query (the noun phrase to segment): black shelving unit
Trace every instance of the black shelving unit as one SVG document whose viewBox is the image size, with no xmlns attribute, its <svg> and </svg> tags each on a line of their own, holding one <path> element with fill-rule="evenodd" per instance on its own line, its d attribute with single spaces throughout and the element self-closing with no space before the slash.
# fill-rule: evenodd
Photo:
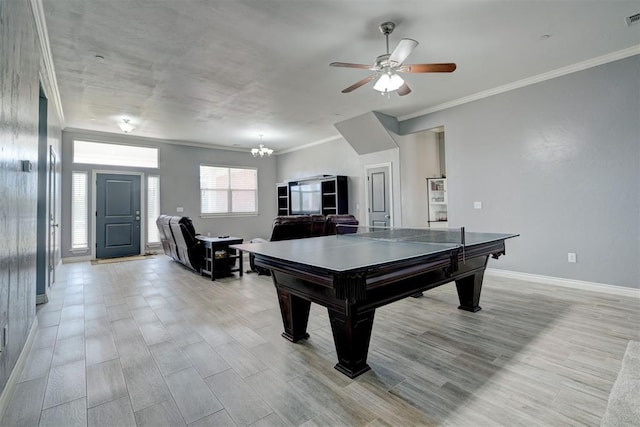
<svg viewBox="0 0 640 427">
<path fill-rule="evenodd" d="M 337 214 L 348 214 L 348 182 L 346 176 L 333 176 L 322 180 L 321 183 L 322 205 L 322 215 Z"/>
<path fill-rule="evenodd" d="M 289 186 L 285 183 L 276 184 L 277 194 L 277 207 L 278 211 L 276 215 L 281 216 L 289 215 Z"/>
<path fill-rule="evenodd" d="M 276 184 L 277 192 L 277 201 L 278 215 L 294 215 L 296 210 L 291 204 L 292 200 L 292 186 L 295 190 L 298 186 L 307 185 L 311 188 L 319 188 L 320 206 L 317 211 L 304 211 L 304 213 L 319 213 L 324 215 L 335 214 L 348 214 L 348 176 L 340 176 L 322 175 L 283 183 Z"/>
</svg>

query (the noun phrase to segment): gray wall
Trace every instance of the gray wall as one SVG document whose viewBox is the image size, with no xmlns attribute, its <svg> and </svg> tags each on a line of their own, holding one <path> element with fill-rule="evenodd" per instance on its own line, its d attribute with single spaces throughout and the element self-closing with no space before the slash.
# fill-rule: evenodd
<svg viewBox="0 0 640 427">
<path fill-rule="evenodd" d="M 401 123 L 401 133 L 409 133 L 444 124 L 446 135 L 446 157 L 449 195 L 450 225 L 482 230 L 521 233 L 520 237 L 507 243 L 507 256 L 493 265 L 507 270 L 638 288 L 640 281 L 640 55 L 628 58 L 561 77 Z M 567 252 L 576 252 L 578 262 L 574 265 L 567 262 Z M 483 210 L 473 210 L 473 201 L 483 202 Z"/>
<path fill-rule="evenodd" d="M 167 214 L 191 217 L 197 232 L 203 234 L 209 232 L 213 235 L 232 235 L 247 239 L 270 236 L 272 220 L 276 215 L 276 195 L 275 191 L 276 173 L 275 158 L 254 158 L 247 152 L 242 152 L 198 147 L 127 135 L 72 130 L 63 132 L 62 215 L 62 255 L 65 259 L 88 256 L 91 252 L 81 253 L 71 253 L 71 175 L 73 171 L 88 171 L 91 178 L 91 170 L 112 170 L 136 172 L 160 176 L 160 184 L 161 212 Z M 259 216 L 200 218 L 199 164 L 231 166 L 248 166 L 258 168 Z M 159 169 L 153 169 L 118 167 L 99 165 L 74 164 L 72 153 L 74 139 L 102 142 L 154 147 L 159 148 Z M 91 240 L 91 228 L 94 227 L 93 217 L 89 211 L 89 247 L 95 244 Z M 89 206 L 91 206 L 93 186 L 89 184 Z M 183 207 L 185 212 L 177 213 L 177 207 Z"/>
<path fill-rule="evenodd" d="M 343 175 L 348 176 L 349 212 L 360 218 L 361 173 L 359 156 L 354 150 L 344 139 L 340 139 L 293 152 L 277 155 L 277 181 L 281 182 L 325 174 L 330 175 Z"/>
<path fill-rule="evenodd" d="M 638 288 L 640 283 L 640 58 L 635 56 L 438 112 L 400 122 L 400 133 L 405 135 L 444 125 L 446 136 L 446 166 L 449 194 L 449 226 L 466 226 L 468 230 L 520 233 L 520 237 L 507 242 L 507 255 L 491 262 L 490 267 L 540 275 Z M 322 145 L 281 157 L 278 163 L 278 178 L 283 179 L 296 168 L 293 159 L 303 168 L 310 165 L 317 171 L 331 168 L 334 162 L 345 162 L 340 158 L 322 154 Z M 347 141 L 334 141 L 326 152 L 335 152 L 339 156 L 347 151 Z M 567 263 L 567 252 L 576 252 L 578 263 Z M 483 202 L 482 210 L 473 210 L 474 200 Z"/>
<path fill-rule="evenodd" d="M 39 73 L 46 75 L 41 68 L 40 50 L 32 11 L 28 1 L 1 1 L 0 6 L 0 79 L 2 91 L 0 95 L 0 215 L 0 316 L 0 330 L 8 324 L 8 345 L 0 355 L 0 392 L 3 390 L 25 343 L 35 318 L 36 277 L 38 156 L 38 127 Z M 50 105 L 48 118 L 49 126 L 49 143 L 55 146 L 59 144 L 60 128 L 58 119 Z M 34 165 L 32 173 L 21 172 L 21 160 L 30 160 Z"/>
</svg>

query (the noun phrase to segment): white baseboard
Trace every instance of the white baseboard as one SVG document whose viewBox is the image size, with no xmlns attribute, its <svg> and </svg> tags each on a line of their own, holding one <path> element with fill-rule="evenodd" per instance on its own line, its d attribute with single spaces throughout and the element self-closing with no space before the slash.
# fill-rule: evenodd
<svg viewBox="0 0 640 427">
<path fill-rule="evenodd" d="M 557 286 L 610 294 L 629 297 L 640 298 L 640 289 L 613 285 L 569 279 L 518 272 L 491 268 L 486 268 L 486 274 L 491 276 L 508 278 L 546 284 Z"/>
<path fill-rule="evenodd" d="M 27 359 L 33 345 L 38 328 L 38 319 L 36 315 L 28 336 L 18 359 L 0 396 L 0 420 L 2 419 L 7 408 L 16 386 L 21 378 Z"/>
<path fill-rule="evenodd" d="M 89 255 L 85 256 L 75 257 L 62 258 L 62 263 L 69 263 L 82 262 L 91 261 L 92 257 Z"/>
</svg>

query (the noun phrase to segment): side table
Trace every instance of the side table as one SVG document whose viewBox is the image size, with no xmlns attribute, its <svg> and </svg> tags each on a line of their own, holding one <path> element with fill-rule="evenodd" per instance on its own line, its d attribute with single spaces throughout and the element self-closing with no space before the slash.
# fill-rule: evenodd
<svg viewBox="0 0 640 427">
<path fill-rule="evenodd" d="M 243 239 L 238 237 L 225 236 L 213 237 L 199 235 L 195 237 L 202 242 L 204 247 L 204 258 L 200 273 L 210 275 L 213 282 L 217 274 L 239 271 L 239 276 L 243 276 L 243 255 L 241 251 L 229 247 L 230 245 L 243 243 Z M 239 268 L 229 268 L 235 264 L 235 259 L 239 260 Z M 216 252 L 224 252 L 225 256 L 216 258 Z"/>
</svg>

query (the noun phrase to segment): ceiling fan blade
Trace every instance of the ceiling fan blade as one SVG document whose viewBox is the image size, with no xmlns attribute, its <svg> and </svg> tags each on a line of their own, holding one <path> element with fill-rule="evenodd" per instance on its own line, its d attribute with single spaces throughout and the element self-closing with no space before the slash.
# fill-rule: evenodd
<svg viewBox="0 0 640 427">
<path fill-rule="evenodd" d="M 399 96 L 403 96 L 408 94 L 412 91 L 411 90 L 407 84 L 405 82 L 397 91 L 397 92 Z"/>
<path fill-rule="evenodd" d="M 347 88 L 343 90 L 342 89 L 342 93 L 348 93 L 375 79 L 377 77 L 376 73 L 361 80 Z"/>
<path fill-rule="evenodd" d="M 456 63 L 435 63 L 433 64 L 418 64 L 404 65 L 396 70 L 400 72 L 411 73 L 425 73 L 442 72 L 444 73 L 449 72 L 453 72 L 456 68 Z"/>
<path fill-rule="evenodd" d="M 418 42 L 412 39 L 402 38 L 394 50 L 389 58 L 389 62 L 393 64 L 394 62 L 399 65 L 403 63 L 406 58 L 408 57 L 418 44 Z"/>
<path fill-rule="evenodd" d="M 348 68 L 367 69 L 371 69 L 371 65 L 359 64 L 350 63 L 338 62 L 333 62 L 329 64 L 329 65 L 333 67 L 344 67 Z"/>
</svg>

